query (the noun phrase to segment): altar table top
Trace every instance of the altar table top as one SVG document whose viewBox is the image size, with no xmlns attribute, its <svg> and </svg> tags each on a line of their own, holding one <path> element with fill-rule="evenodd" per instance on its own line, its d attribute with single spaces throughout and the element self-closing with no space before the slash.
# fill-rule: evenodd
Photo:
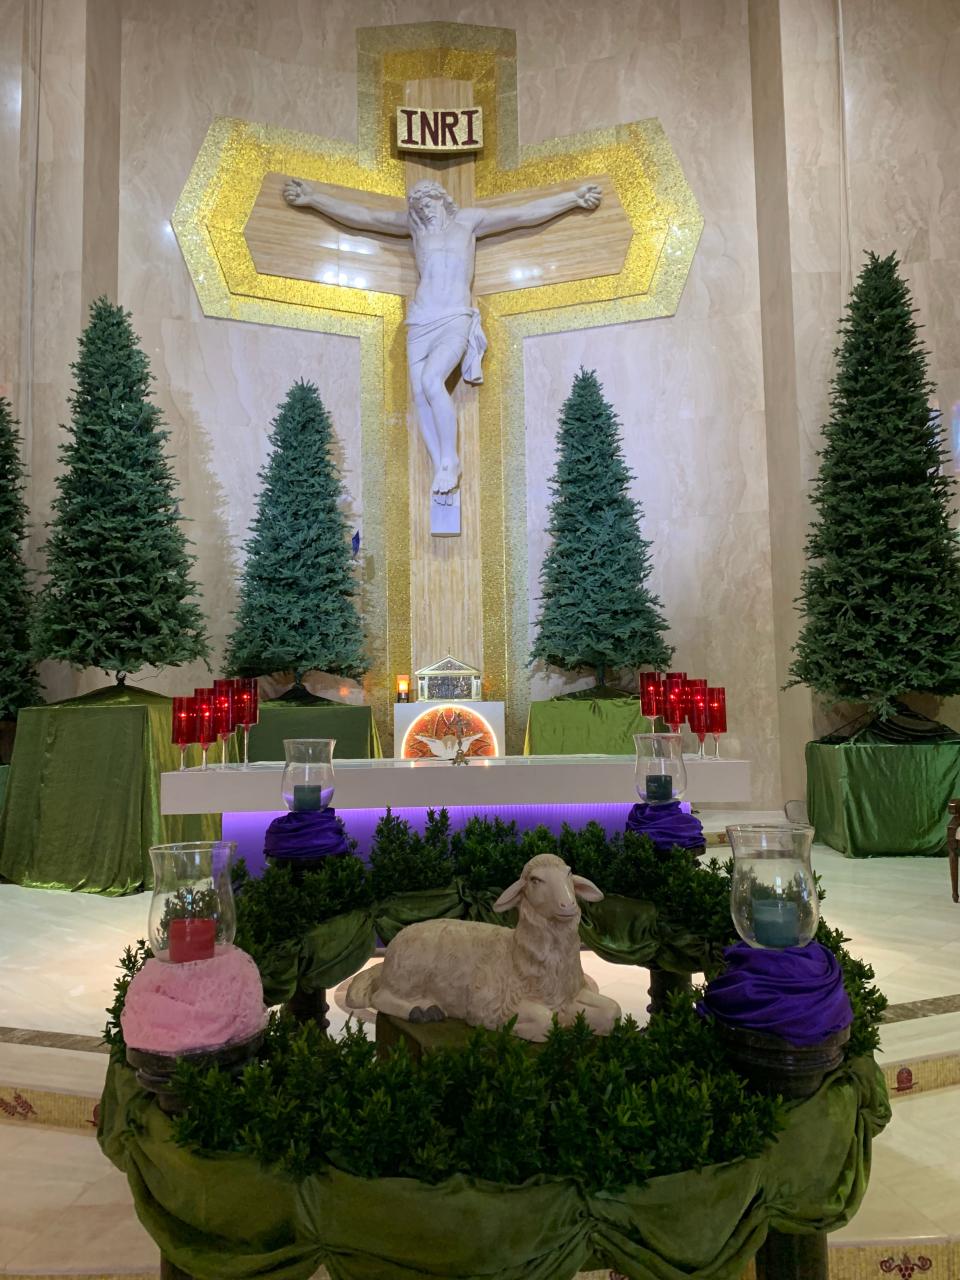
<svg viewBox="0 0 960 1280">
<path fill-rule="evenodd" d="M 635 797 L 635 757 L 631 756 L 531 756 L 476 758 L 460 768 L 441 760 L 335 760 L 335 794 L 333 802 L 337 810 L 380 808 L 522 805 L 582 805 L 631 802 Z M 282 762 L 167 773 L 161 777 L 161 812 L 183 814 L 213 812 L 278 811 L 284 808 L 281 791 Z M 690 758 L 685 759 L 688 776 L 687 798 L 693 802 L 725 804 L 751 801 L 750 763 L 742 760 Z"/>
</svg>

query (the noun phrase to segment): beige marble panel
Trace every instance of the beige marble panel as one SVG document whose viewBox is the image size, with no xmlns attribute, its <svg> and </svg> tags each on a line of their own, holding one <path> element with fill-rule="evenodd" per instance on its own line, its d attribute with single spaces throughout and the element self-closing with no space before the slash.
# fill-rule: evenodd
<svg viewBox="0 0 960 1280">
<path fill-rule="evenodd" d="M 53 483 L 58 467 L 57 447 L 61 438 L 58 425 L 66 420 L 70 362 L 76 357 L 76 338 L 82 319 L 81 297 L 83 172 L 85 7 L 66 0 L 51 0 L 44 10 L 40 64 L 43 69 L 38 98 L 38 131 L 34 223 L 33 302 L 30 333 L 32 394 L 30 469 L 31 473 L 30 505 L 34 516 L 28 546 L 34 564 L 54 491 Z"/>
<path fill-rule="evenodd" d="M 98 0 L 97 4 L 88 4 L 85 48 L 83 216 L 81 303 L 85 306 L 102 295 L 116 301 L 119 221 L 120 106 L 121 80 L 121 0 Z"/>
<path fill-rule="evenodd" d="M 20 405 L 19 386 L 22 336 L 20 300 L 24 262 L 24 218 L 29 208 L 29 198 L 24 179 L 30 172 L 21 167 L 21 149 L 25 141 L 23 101 L 25 79 L 30 71 L 24 67 L 25 46 L 25 27 L 28 15 L 28 0 L 0 0 L 0 30 L 5 33 L 0 45 L 0 171 L 5 176 L 0 188 L 0 296 L 8 301 L 0 312 L 0 394 L 14 400 L 15 412 L 25 412 Z"/>
</svg>

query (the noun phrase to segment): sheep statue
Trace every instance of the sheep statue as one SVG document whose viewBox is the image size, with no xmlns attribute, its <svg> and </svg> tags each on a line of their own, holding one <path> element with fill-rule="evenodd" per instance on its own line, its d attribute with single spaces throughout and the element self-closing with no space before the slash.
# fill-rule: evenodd
<svg viewBox="0 0 960 1280">
<path fill-rule="evenodd" d="M 600 994 L 583 973 L 580 960 L 578 895 L 586 901 L 600 901 L 604 895 L 590 880 L 574 875 L 560 857 L 543 853 L 527 862 L 519 879 L 501 894 L 493 908 L 501 913 L 517 905 L 520 919 L 515 930 L 482 923 L 439 919 L 407 926 L 388 945 L 383 963 L 358 973 L 347 988 L 345 1005 L 352 1010 L 369 1008 L 413 1022 L 439 1021 L 449 1017 L 495 1030 L 516 1016 L 515 1034 L 529 1041 L 545 1041 L 555 1014 L 564 1026 L 582 1012 L 595 1033 L 608 1034 L 622 1011 L 615 1001 Z"/>
</svg>

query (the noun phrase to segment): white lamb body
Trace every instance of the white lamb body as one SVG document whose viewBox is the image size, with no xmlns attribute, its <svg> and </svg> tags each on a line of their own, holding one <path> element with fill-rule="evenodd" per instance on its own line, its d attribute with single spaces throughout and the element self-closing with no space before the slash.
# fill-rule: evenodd
<svg viewBox="0 0 960 1280">
<path fill-rule="evenodd" d="M 521 878 L 497 900 L 496 910 L 520 909 L 517 929 L 462 921 L 436 920 L 408 926 L 389 944 L 383 963 L 358 975 L 349 986 L 345 1000 L 349 1008 L 369 1008 L 416 1022 L 450 1017 L 494 1029 L 517 1016 L 516 1034 L 531 1040 L 544 1040 L 556 1015 L 566 1025 L 581 1011 L 595 1031 L 607 1034 L 621 1011 L 615 1001 L 598 994 L 585 978 L 580 962 L 578 925 L 581 913 L 574 894 L 596 901 L 603 895 L 590 881 L 573 876 L 562 860 L 552 855 L 540 855 L 527 863 Z"/>
</svg>

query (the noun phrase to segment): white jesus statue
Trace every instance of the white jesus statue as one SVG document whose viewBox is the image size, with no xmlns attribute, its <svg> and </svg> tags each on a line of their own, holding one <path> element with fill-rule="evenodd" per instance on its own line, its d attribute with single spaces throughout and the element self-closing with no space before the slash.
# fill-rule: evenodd
<svg viewBox="0 0 960 1280">
<path fill-rule="evenodd" d="M 458 454 L 456 409 L 445 383 L 458 365 L 466 383 L 482 382 L 481 360 L 487 345 L 471 295 L 477 238 L 544 223 L 576 208 L 595 210 L 601 201 L 600 187 L 588 183 L 577 190 L 531 199 L 517 206 L 460 209 L 441 184 L 428 180 L 418 182 L 409 192 L 406 212 L 376 210 L 320 192 L 299 180 L 287 181 L 283 198 L 292 206 L 313 208 L 349 228 L 412 238 L 419 282 L 406 316 L 408 367 L 421 433 L 433 465 L 432 500 L 448 506 L 459 485 L 461 468 Z"/>
</svg>

